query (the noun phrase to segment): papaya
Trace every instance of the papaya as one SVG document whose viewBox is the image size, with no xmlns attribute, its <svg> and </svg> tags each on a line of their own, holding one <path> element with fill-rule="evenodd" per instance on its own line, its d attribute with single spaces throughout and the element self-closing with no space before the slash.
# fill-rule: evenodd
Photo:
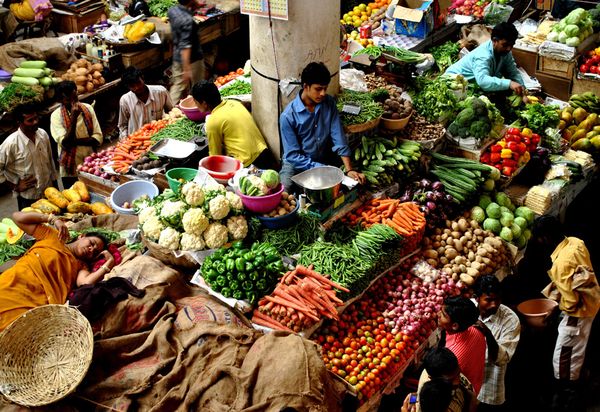
<svg viewBox="0 0 600 412">
<path fill-rule="evenodd" d="M 59 214 L 62 210 L 47 199 L 40 199 L 32 204 L 31 207 L 37 209 L 42 213 L 49 214 Z"/>
<path fill-rule="evenodd" d="M 26 207 L 22 209 L 21 212 L 30 213 L 28 212 L 43 213 L 40 210 L 30 207 Z"/>
<path fill-rule="evenodd" d="M 577 126 L 575 125 L 571 125 L 565 130 L 568 130 L 571 134 L 572 136 L 577 130 Z"/>
<path fill-rule="evenodd" d="M 565 110 L 564 109 L 561 113 L 560 119 L 566 123 L 566 124 L 570 124 L 572 122 L 573 118 L 572 114 L 569 112 Z"/>
<path fill-rule="evenodd" d="M 582 129 L 586 131 L 586 133 L 590 131 L 592 129 L 593 125 L 587 119 L 578 124 L 578 130 L 580 130 Z"/>
<path fill-rule="evenodd" d="M 77 191 L 78 190 L 70 189 L 64 189 L 62 193 L 66 199 L 67 198 L 70 202 L 77 202 L 82 200 L 81 197 Z"/>
<path fill-rule="evenodd" d="M 95 202 L 91 204 L 91 209 L 94 214 L 94 215 L 109 214 L 113 213 L 113 211 L 110 207 L 105 204 L 101 202 Z"/>
<path fill-rule="evenodd" d="M 573 133 L 570 140 L 571 144 L 575 142 L 580 139 L 585 137 L 587 132 L 585 129 L 579 129 L 574 133 Z"/>
<path fill-rule="evenodd" d="M 564 120 L 561 119 L 559 122 L 558 127 L 558 129 L 562 131 L 563 130 L 566 128 L 567 124 Z"/>
<path fill-rule="evenodd" d="M 81 198 L 81 201 L 85 202 L 89 202 L 90 200 L 90 195 L 88 190 L 86 186 L 83 182 L 79 181 L 77 181 L 72 185 L 71 189 L 73 189 L 77 191 Z"/>
<path fill-rule="evenodd" d="M 573 112 L 573 119 L 576 124 L 578 124 L 585 120 L 587 118 L 588 114 L 586 110 L 582 108 L 576 108 Z"/>
<path fill-rule="evenodd" d="M 57 189 L 53 187 L 49 187 L 44 190 L 44 194 L 47 199 L 57 206 L 62 209 L 66 208 L 69 202 L 69 200 Z"/>
<path fill-rule="evenodd" d="M 593 146 L 589 139 L 585 138 L 583 138 L 576 141 L 576 142 L 571 145 L 572 149 L 585 151 L 587 152 L 592 150 Z"/>
<path fill-rule="evenodd" d="M 597 135 L 590 139 L 591 144 L 593 145 L 596 150 L 600 150 L 600 136 Z"/>
<path fill-rule="evenodd" d="M 592 127 L 596 126 L 598 123 L 598 116 L 596 113 L 592 113 L 587 116 L 586 120 L 589 121 Z"/>
<path fill-rule="evenodd" d="M 592 138 L 599 134 L 597 131 L 591 130 L 593 131 L 588 132 L 585 136 L 585 138 L 591 139 Z"/>
<path fill-rule="evenodd" d="M 8 244 L 14 244 L 18 242 L 21 238 L 23 236 L 24 232 L 23 230 L 19 228 L 15 231 L 10 226 L 6 234 L 6 240 Z"/>
<path fill-rule="evenodd" d="M 571 106 L 568 106 L 566 107 L 562 110 L 572 114 L 574 110 L 575 109 Z"/>
<path fill-rule="evenodd" d="M 597 126 L 594 126 L 592 130 L 594 130 L 600 132 L 600 125 L 595 125 Z"/>
<path fill-rule="evenodd" d="M 88 203 L 80 201 L 74 201 L 76 202 L 71 202 L 67 207 L 67 211 L 70 213 L 81 213 L 86 214 L 91 213 L 91 205 Z"/>
</svg>

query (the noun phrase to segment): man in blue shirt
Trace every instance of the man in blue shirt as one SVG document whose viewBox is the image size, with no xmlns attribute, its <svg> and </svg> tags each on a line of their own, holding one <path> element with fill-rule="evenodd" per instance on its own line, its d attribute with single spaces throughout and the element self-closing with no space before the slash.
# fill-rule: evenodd
<svg viewBox="0 0 600 412">
<path fill-rule="evenodd" d="M 326 66 L 322 63 L 311 62 L 305 67 L 301 75 L 302 89 L 291 103 L 285 109 L 280 117 L 280 129 L 283 145 L 283 162 L 280 174 L 281 181 L 287 189 L 292 185 L 291 176 L 312 168 L 329 164 L 340 164 L 338 156 L 345 167 L 347 175 L 361 183 L 365 181 L 364 175 L 353 168 L 350 158 L 352 154 L 343 131 L 341 122 L 334 98 L 326 94 L 331 75 Z"/>
<path fill-rule="evenodd" d="M 516 28 L 511 23 L 501 23 L 493 28 L 490 41 L 485 42 L 447 69 L 446 73 L 463 75 L 469 81 L 475 81 L 484 92 L 503 92 L 511 90 L 521 96 L 524 92 L 524 82 L 512 56 L 511 51 L 518 36 Z"/>
</svg>

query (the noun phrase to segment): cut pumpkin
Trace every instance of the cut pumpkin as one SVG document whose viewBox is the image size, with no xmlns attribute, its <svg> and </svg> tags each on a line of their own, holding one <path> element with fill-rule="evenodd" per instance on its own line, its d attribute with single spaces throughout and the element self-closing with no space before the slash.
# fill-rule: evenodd
<svg viewBox="0 0 600 412">
<path fill-rule="evenodd" d="M 22 229 L 18 228 L 15 230 L 11 227 L 9 227 L 6 234 L 6 239 L 8 244 L 14 244 L 18 242 L 21 238 L 23 236 L 24 232 Z"/>
</svg>

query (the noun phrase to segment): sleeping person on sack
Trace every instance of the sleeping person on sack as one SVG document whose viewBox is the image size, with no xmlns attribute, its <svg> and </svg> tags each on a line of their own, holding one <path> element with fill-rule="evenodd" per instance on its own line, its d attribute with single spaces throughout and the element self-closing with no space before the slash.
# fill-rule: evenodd
<svg viewBox="0 0 600 412">
<path fill-rule="evenodd" d="M 112 268 L 116 262 L 110 252 L 105 250 L 108 246 L 108 240 L 100 234 L 91 232 L 81 235 L 73 242 L 65 244 L 69 234 L 66 224 L 54 216 L 47 214 L 15 212 L 12 220 L 26 233 L 36 238 L 36 243 L 10 268 L 0 275 L 0 332 L 21 315 L 31 309 L 48 304 L 64 304 L 73 287 L 99 282 Z M 91 266 L 100 258 L 104 258 L 105 262 L 95 269 Z"/>
</svg>

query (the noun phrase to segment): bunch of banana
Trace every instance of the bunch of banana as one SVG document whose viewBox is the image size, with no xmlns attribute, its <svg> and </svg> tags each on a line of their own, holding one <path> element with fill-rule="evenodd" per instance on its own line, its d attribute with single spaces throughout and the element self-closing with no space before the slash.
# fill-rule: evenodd
<svg viewBox="0 0 600 412">
<path fill-rule="evenodd" d="M 589 113 L 600 113 L 600 99 L 592 92 L 584 92 L 586 93 L 572 95 L 569 101 L 569 105 L 574 108 L 581 108 L 585 109 Z"/>
<path fill-rule="evenodd" d="M 421 148 L 419 143 L 411 141 L 398 142 L 396 138 L 389 139 L 375 136 L 367 138 L 363 136 L 360 145 L 355 149 L 354 156 L 357 165 L 364 174 L 369 183 L 373 186 L 379 186 L 390 185 L 403 176 L 411 174 L 421 155 Z"/>
</svg>

